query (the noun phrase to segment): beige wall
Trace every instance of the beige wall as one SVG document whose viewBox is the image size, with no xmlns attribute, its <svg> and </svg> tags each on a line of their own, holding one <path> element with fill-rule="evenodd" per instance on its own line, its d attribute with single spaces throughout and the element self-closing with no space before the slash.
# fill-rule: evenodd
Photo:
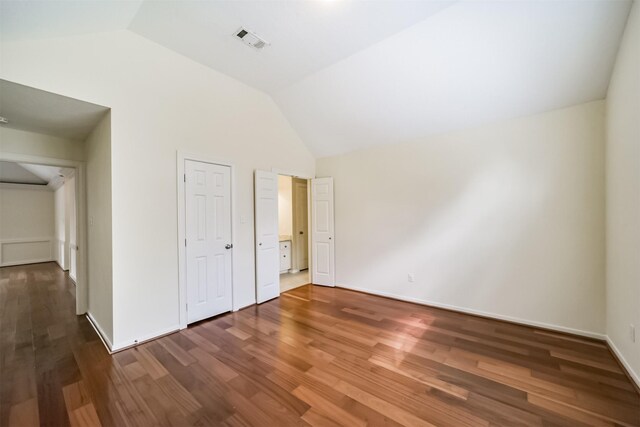
<svg viewBox="0 0 640 427">
<path fill-rule="evenodd" d="M 292 214 L 292 178 L 289 176 L 278 175 L 278 204 L 279 226 L 279 235 L 291 236 L 293 233 L 293 227 L 292 223 L 293 219 Z"/>
<path fill-rule="evenodd" d="M 607 96 L 607 230 L 607 334 L 640 386 L 640 192 L 638 188 L 640 181 L 640 5 L 636 0 L 632 8 L 618 56 Z M 629 328 L 632 323 L 636 328 L 636 342 L 632 343 Z"/>
<path fill-rule="evenodd" d="M 111 116 L 109 112 L 95 128 L 85 142 L 86 158 L 87 164 L 86 175 L 87 213 L 88 274 L 89 292 L 88 311 L 109 341 L 113 344 L 113 286 L 112 267 L 112 183 L 111 166 Z"/>
<path fill-rule="evenodd" d="M 255 302 L 253 202 L 253 170 L 296 170 L 305 175 L 314 175 L 315 161 L 270 97 L 235 80 L 127 31 L 51 39 L 1 43 L 0 77 L 5 79 L 111 108 L 113 244 L 113 323 L 114 345 L 118 347 L 174 330 L 179 326 L 178 286 L 177 196 L 176 150 L 234 163 L 233 199 L 234 203 L 233 304 L 236 309 Z"/>
<path fill-rule="evenodd" d="M 49 261 L 53 259 L 54 221 L 54 194 L 47 186 L 35 186 L 15 184 L 0 184 L 0 264 L 15 264 L 32 262 Z M 45 241 L 32 241 L 35 239 L 49 239 Z"/>
<path fill-rule="evenodd" d="M 605 332 L 604 296 L 604 102 L 598 101 L 561 110 L 434 137 L 412 143 L 381 147 L 317 160 L 317 176 L 333 176 L 335 181 L 336 256 L 337 285 L 516 320 L 599 336 Z M 408 282 L 408 274 L 415 274 L 415 283 Z"/>
<path fill-rule="evenodd" d="M 80 141 L 75 141 L 38 133 L 4 127 L 0 127 L 0 152 L 47 157 L 51 158 L 80 161 L 84 160 L 84 144 Z"/>
</svg>

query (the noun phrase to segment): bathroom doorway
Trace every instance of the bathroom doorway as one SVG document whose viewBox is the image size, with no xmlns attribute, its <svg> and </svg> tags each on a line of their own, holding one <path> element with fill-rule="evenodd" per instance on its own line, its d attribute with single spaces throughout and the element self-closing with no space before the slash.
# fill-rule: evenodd
<svg viewBox="0 0 640 427">
<path fill-rule="evenodd" d="M 310 283 L 309 270 L 309 180 L 285 175 L 278 175 L 278 206 L 279 246 L 280 278 L 280 291 L 284 292 L 303 285 Z"/>
</svg>

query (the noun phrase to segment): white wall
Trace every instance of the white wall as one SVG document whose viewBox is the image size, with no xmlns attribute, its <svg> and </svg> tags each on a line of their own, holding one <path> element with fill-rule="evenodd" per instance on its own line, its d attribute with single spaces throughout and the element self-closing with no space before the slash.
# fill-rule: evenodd
<svg viewBox="0 0 640 427">
<path fill-rule="evenodd" d="M 87 208 L 87 225 L 89 304 L 87 309 L 104 336 L 111 345 L 114 339 L 113 324 L 113 309 L 112 220 L 112 188 L 111 153 L 111 117 L 109 112 L 95 128 L 85 142 L 85 146 L 87 166 L 86 180 Z"/>
<path fill-rule="evenodd" d="M 62 38 L 2 43 L 1 52 L 0 77 L 5 79 L 105 106 L 111 107 L 113 243 L 113 332 L 116 348 L 175 329 L 179 326 L 178 291 L 176 165 L 176 149 L 234 162 L 233 194 L 235 209 L 233 268 L 234 286 L 233 304 L 236 309 L 255 302 L 253 202 L 253 170 L 258 169 L 296 170 L 305 175 L 314 175 L 315 161 L 269 96 L 127 31 L 114 32 Z"/>
<path fill-rule="evenodd" d="M 412 143 L 381 147 L 317 160 L 317 176 L 333 176 L 335 180 L 336 256 L 337 285 L 445 306 L 589 334 L 602 335 L 605 329 L 604 298 L 604 102 L 598 101 L 561 110 L 434 137 Z M 415 283 L 408 283 L 408 273 L 415 274 Z"/>
<path fill-rule="evenodd" d="M 609 88 L 606 107 L 607 113 L 607 273 L 607 335 L 618 353 L 626 362 L 627 367 L 640 385 L 640 191 L 638 187 L 640 182 L 640 5 L 636 0 L 631 11 Z M 636 342 L 631 341 L 629 330 L 631 324 L 636 326 Z"/>
<path fill-rule="evenodd" d="M 14 265 L 26 263 L 49 261 L 53 260 L 54 219 L 54 194 L 48 187 L 14 184 L 0 184 L 0 265 Z"/>
<path fill-rule="evenodd" d="M 75 251 L 71 252 L 71 247 L 76 245 L 75 196 L 75 178 L 71 177 L 65 177 L 64 183 L 57 188 L 54 193 L 55 227 L 54 257 L 56 261 L 64 270 L 68 270 L 74 281 L 76 277 L 76 271 L 75 258 Z M 73 263 L 73 272 L 71 268 Z"/>
<path fill-rule="evenodd" d="M 56 261 L 63 270 L 67 270 L 67 256 L 65 252 L 66 240 L 66 198 L 64 184 L 54 191 L 54 225 L 55 229 L 54 236 L 54 257 Z"/>
<path fill-rule="evenodd" d="M 278 212 L 279 218 L 278 222 L 279 226 L 279 235 L 291 236 L 293 233 L 292 198 L 292 178 L 289 176 L 278 175 Z"/>
<path fill-rule="evenodd" d="M 81 161 L 84 160 L 84 144 L 80 141 L 75 141 L 38 133 L 4 127 L 0 127 L 0 152 L 39 156 L 60 159 Z"/>
</svg>

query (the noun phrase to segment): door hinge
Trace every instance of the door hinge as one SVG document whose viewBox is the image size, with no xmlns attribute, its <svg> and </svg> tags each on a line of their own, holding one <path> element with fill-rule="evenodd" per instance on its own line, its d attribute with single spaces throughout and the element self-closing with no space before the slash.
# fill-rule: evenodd
<svg viewBox="0 0 640 427">
<path fill-rule="evenodd" d="M 187 247 L 187 239 L 185 238 L 184 244 L 185 242 L 185 247 Z"/>
<path fill-rule="evenodd" d="M 186 183 L 186 174 L 184 174 L 183 177 L 184 182 Z"/>
</svg>

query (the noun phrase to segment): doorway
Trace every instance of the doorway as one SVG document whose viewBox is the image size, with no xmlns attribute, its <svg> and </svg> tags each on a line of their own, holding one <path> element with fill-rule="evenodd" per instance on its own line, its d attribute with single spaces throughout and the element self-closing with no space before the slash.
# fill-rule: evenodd
<svg viewBox="0 0 640 427">
<path fill-rule="evenodd" d="M 279 177 L 278 172 L 256 170 L 254 177 L 255 241 L 256 279 L 256 300 L 258 304 L 277 298 L 281 292 L 281 274 L 291 274 L 294 268 L 293 274 L 299 274 L 303 278 L 289 286 L 295 287 L 308 283 L 335 287 L 335 256 L 333 196 L 333 181 L 332 177 L 320 178 L 301 178 L 306 181 L 307 193 L 307 213 L 306 234 L 303 221 L 294 229 L 293 220 L 296 216 L 291 209 L 291 231 L 283 235 L 280 230 L 279 215 Z M 307 244 L 306 261 L 303 252 L 294 264 L 292 257 L 298 252 L 293 248 L 284 246 L 293 246 L 293 242 L 299 242 L 299 236 L 306 236 Z M 291 179 L 291 205 L 293 206 L 293 192 L 294 186 L 293 175 L 284 175 Z M 291 265 L 283 262 L 290 250 Z M 297 191 L 302 193 L 302 186 Z M 305 215 L 298 213 L 298 218 Z M 284 252 L 280 253 L 281 245 Z"/>
<path fill-rule="evenodd" d="M 227 312 L 232 310 L 233 299 L 232 256 L 232 166 L 179 156 L 179 175 L 183 178 L 180 187 L 181 199 L 179 213 L 181 225 L 181 240 L 184 244 L 180 251 L 181 284 L 181 328 L 189 324 Z"/>
<path fill-rule="evenodd" d="M 310 284 L 309 267 L 309 251 L 308 226 L 309 222 L 308 195 L 308 180 L 286 175 L 278 175 L 278 217 L 280 292 L 284 292 L 306 284 Z"/>
</svg>

